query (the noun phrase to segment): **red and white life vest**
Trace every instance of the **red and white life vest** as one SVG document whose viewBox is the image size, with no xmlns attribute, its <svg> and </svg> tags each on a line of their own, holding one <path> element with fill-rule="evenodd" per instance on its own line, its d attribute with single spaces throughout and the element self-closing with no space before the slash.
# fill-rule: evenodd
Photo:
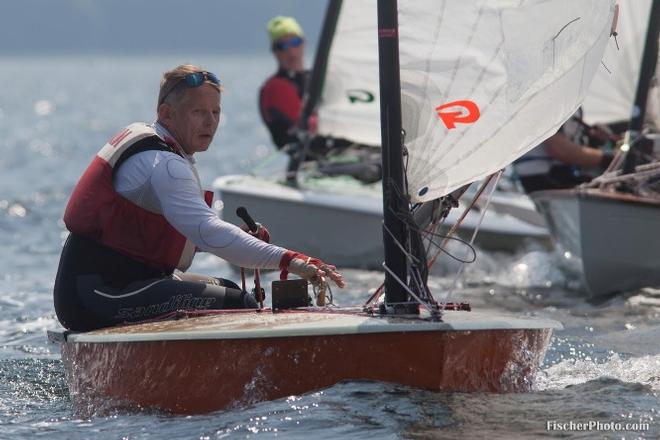
<svg viewBox="0 0 660 440">
<path fill-rule="evenodd" d="M 170 272 L 175 268 L 186 270 L 190 265 L 195 252 L 195 245 L 173 228 L 163 215 L 145 209 L 120 195 L 113 186 L 113 173 L 116 165 L 135 153 L 150 150 L 163 150 L 178 153 L 158 136 L 152 126 L 142 123 L 133 123 L 113 137 L 97 154 L 77 184 L 66 207 L 64 221 L 69 231 L 86 237 L 151 266 Z M 212 192 L 205 192 L 204 197 L 209 207 L 212 200 Z"/>
</svg>

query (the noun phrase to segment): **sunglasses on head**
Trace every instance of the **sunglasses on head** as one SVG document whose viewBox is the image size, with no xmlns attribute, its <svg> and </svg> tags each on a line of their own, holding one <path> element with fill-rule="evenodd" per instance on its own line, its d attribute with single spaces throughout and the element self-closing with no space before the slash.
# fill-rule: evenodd
<svg viewBox="0 0 660 440">
<path fill-rule="evenodd" d="M 290 48 L 294 48 L 298 47 L 303 44 L 304 40 L 300 37 L 294 37 L 286 41 L 281 41 L 274 43 L 274 49 L 278 51 L 284 51 Z"/>
<path fill-rule="evenodd" d="M 196 72 L 187 74 L 180 80 L 175 83 L 163 96 L 160 103 L 164 102 L 168 95 L 183 81 L 190 88 L 195 88 L 200 86 L 206 81 L 218 86 L 220 85 L 220 81 L 215 74 L 206 71 Z"/>
<path fill-rule="evenodd" d="M 220 82 L 216 75 L 210 72 L 203 71 L 201 72 L 195 72 L 187 74 L 183 79 L 189 87 L 193 88 L 201 86 L 206 80 L 216 85 L 220 85 Z"/>
</svg>

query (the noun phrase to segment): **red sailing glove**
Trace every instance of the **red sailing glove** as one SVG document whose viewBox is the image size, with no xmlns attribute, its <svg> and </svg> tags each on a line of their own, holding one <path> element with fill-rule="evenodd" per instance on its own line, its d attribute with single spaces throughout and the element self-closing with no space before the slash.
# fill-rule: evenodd
<svg viewBox="0 0 660 440">
<path fill-rule="evenodd" d="M 241 224 L 240 228 L 244 231 L 253 236 L 267 243 L 270 243 L 270 234 L 267 228 L 261 224 L 257 222 L 257 231 L 255 232 L 250 231 L 247 225 Z"/>
<path fill-rule="evenodd" d="M 338 287 L 343 288 L 345 285 L 342 275 L 337 271 L 335 266 L 324 263 L 319 259 L 310 257 L 304 254 L 289 250 L 283 256 L 279 265 L 281 271 L 280 276 L 280 280 L 286 280 L 289 272 L 309 281 L 313 284 L 319 284 L 327 275 Z"/>
</svg>

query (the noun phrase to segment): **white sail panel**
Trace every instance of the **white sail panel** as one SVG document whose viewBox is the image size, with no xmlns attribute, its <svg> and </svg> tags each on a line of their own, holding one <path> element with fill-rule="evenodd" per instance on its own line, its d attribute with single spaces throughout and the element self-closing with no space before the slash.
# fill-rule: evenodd
<svg viewBox="0 0 660 440">
<path fill-rule="evenodd" d="M 376 0 L 347 0 L 343 2 L 328 59 L 328 63 L 323 85 L 323 91 L 318 108 L 318 133 L 325 136 L 341 138 L 368 145 L 377 145 L 381 144 L 378 56 L 377 15 Z"/>
<path fill-rule="evenodd" d="M 603 63 L 598 70 L 595 76 L 583 105 L 585 121 L 591 124 L 598 123 L 610 123 L 620 121 L 626 121 L 630 118 L 636 89 L 644 46 L 651 5 L 651 0 L 619 0 L 620 9 L 617 30 L 618 34 L 616 43 L 613 38 L 608 43 L 603 58 Z"/>
<path fill-rule="evenodd" d="M 482 178 L 504 167 L 555 132 L 581 104 L 599 65 L 609 37 L 614 11 L 614 0 L 526 0 L 470 1 L 402 0 L 399 4 L 400 50 L 403 125 L 408 152 L 407 171 L 410 196 L 414 202 L 428 201 L 444 195 L 463 185 Z"/>
</svg>

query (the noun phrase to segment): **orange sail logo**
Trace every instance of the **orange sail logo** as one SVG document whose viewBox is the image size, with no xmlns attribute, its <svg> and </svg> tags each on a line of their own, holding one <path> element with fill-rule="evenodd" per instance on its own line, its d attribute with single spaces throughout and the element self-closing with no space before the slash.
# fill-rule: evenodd
<svg viewBox="0 0 660 440">
<path fill-rule="evenodd" d="M 438 115 L 448 129 L 452 129 L 456 128 L 456 123 L 470 124 L 478 120 L 480 116 L 480 112 L 479 108 L 475 102 L 468 100 L 458 100 L 441 105 L 435 108 Z"/>
</svg>

